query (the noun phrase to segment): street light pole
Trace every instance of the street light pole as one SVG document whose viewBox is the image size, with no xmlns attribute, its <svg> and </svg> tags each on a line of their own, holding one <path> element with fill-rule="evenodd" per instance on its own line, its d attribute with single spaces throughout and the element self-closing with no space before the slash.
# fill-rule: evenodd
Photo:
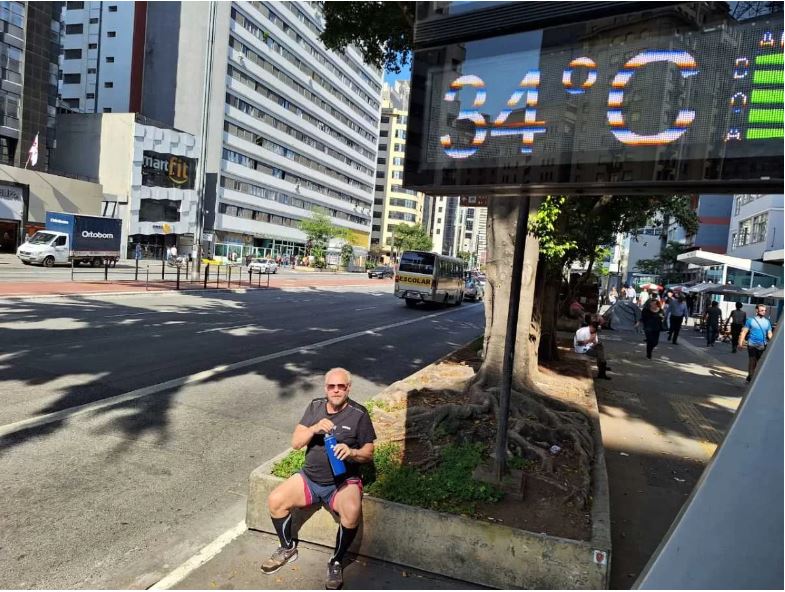
<svg viewBox="0 0 785 592">
<path fill-rule="evenodd" d="M 211 88 L 213 53 L 215 41 L 215 29 L 216 5 L 215 1 L 210 1 L 207 33 L 208 37 L 205 59 L 200 130 L 200 146 L 196 180 L 198 184 L 197 197 L 197 217 L 194 240 L 194 263 L 192 275 L 192 279 L 199 279 L 202 254 L 202 236 L 204 231 L 206 174 L 207 137 L 209 129 L 209 112 Z"/>
</svg>

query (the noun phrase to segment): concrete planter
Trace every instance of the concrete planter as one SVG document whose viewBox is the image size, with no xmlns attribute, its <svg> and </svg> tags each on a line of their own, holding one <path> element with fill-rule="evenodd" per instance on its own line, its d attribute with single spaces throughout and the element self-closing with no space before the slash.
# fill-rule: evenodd
<svg viewBox="0 0 785 592">
<path fill-rule="evenodd" d="M 591 379 L 587 378 L 587 389 L 591 389 L 590 414 L 594 427 L 596 457 L 593 471 L 592 514 L 592 535 L 590 541 L 579 541 L 536 533 L 497 524 L 395 503 L 365 495 L 363 502 L 363 519 L 360 531 L 351 549 L 355 553 L 495 588 L 578 589 L 599 589 L 607 587 L 610 568 L 611 541 L 608 484 L 596 400 Z M 288 451 L 257 468 L 251 475 L 246 520 L 247 528 L 274 533 L 266 503 L 269 492 L 283 480 L 271 475 L 272 466 L 287 455 Z M 296 538 L 330 547 L 334 546 L 337 518 L 326 509 L 317 507 L 295 513 L 293 527 Z"/>
</svg>

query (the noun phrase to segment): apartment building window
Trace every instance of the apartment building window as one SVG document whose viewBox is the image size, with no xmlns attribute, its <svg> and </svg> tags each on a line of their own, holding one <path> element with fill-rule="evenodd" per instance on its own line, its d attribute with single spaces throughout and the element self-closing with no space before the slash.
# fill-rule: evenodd
<svg viewBox="0 0 785 592">
<path fill-rule="evenodd" d="M 64 60 L 81 59 L 82 57 L 82 49 L 64 49 Z"/>
<path fill-rule="evenodd" d="M 64 74 L 63 79 L 64 84 L 79 84 L 81 81 L 81 74 L 75 73 L 67 73 L 69 74 Z"/>
<path fill-rule="evenodd" d="M 97 69 L 95 68 L 88 68 L 87 71 L 88 74 L 95 74 L 97 73 Z"/>
<path fill-rule="evenodd" d="M 75 109 L 79 109 L 79 99 L 77 98 L 65 98 L 67 99 L 63 99 L 63 103 L 70 108 Z"/>
<path fill-rule="evenodd" d="M 751 243 L 755 243 L 765 241 L 767 230 L 768 212 L 754 217 L 752 221 Z"/>
<path fill-rule="evenodd" d="M 739 215 L 741 207 L 763 196 L 760 194 L 741 194 L 739 195 L 735 195 L 735 215 Z"/>
<path fill-rule="evenodd" d="M 84 7 L 84 2 L 82 1 L 70 1 L 66 2 L 66 10 L 74 10 L 83 9 Z"/>
<path fill-rule="evenodd" d="M 108 11 L 111 12 L 117 12 L 118 10 L 118 6 L 116 5 L 112 5 L 108 7 Z"/>
<path fill-rule="evenodd" d="M 385 174 L 385 172 L 383 171 L 377 171 L 376 174 L 376 178 L 384 178 Z"/>
<path fill-rule="evenodd" d="M 381 123 L 389 123 L 390 119 L 389 116 L 382 116 L 381 119 Z"/>
<path fill-rule="evenodd" d="M 87 99 L 95 99 L 95 94 L 93 93 L 87 93 L 86 96 Z"/>
<path fill-rule="evenodd" d="M 375 191 L 384 191 L 384 185 L 375 185 Z"/>
<path fill-rule="evenodd" d="M 97 43 L 91 43 L 88 45 L 88 49 L 91 50 L 99 48 Z"/>
<path fill-rule="evenodd" d="M 377 163 L 380 164 L 386 164 L 386 158 L 382 157 L 380 157 L 377 159 Z"/>
<path fill-rule="evenodd" d="M 70 24 L 66 25 L 65 34 L 83 34 L 83 24 Z"/>
<path fill-rule="evenodd" d="M 402 139 L 406 139 L 406 131 L 401 129 L 397 129 L 395 133 L 395 137 L 398 138 Z"/>
<path fill-rule="evenodd" d="M 403 152 L 404 150 L 404 145 L 399 143 L 395 143 L 397 144 L 394 144 L 394 150 L 398 152 Z"/>
<path fill-rule="evenodd" d="M 110 113 L 112 112 L 112 108 L 106 107 L 104 107 L 103 110 L 104 113 Z"/>
<path fill-rule="evenodd" d="M 107 56 L 106 59 L 106 63 L 113 63 L 115 62 L 115 58 L 112 56 Z"/>
<path fill-rule="evenodd" d="M 116 31 L 108 31 L 107 33 L 107 37 L 111 38 L 115 38 L 117 35 Z"/>
<path fill-rule="evenodd" d="M 113 88 L 113 82 L 105 82 L 104 84 L 104 88 Z"/>
<path fill-rule="evenodd" d="M 388 137 L 389 134 L 388 130 L 380 130 L 380 137 Z"/>
<path fill-rule="evenodd" d="M 98 24 L 99 22 L 99 18 L 95 17 L 91 18 L 89 20 L 90 25 L 91 24 Z"/>
<path fill-rule="evenodd" d="M 393 160 L 393 164 L 397 166 L 402 166 L 404 163 L 404 159 L 400 157 L 395 157 Z"/>
</svg>

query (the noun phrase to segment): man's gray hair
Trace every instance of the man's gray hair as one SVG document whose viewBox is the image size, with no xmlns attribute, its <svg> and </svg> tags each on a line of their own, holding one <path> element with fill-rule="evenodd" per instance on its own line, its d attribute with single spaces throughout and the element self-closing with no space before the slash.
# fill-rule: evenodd
<svg viewBox="0 0 785 592">
<path fill-rule="evenodd" d="M 325 373 L 325 384 L 330 373 L 337 372 L 342 372 L 346 375 L 347 379 L 347 384 L 352 385 L 352 376 L 350 372 L 344 368 L 339 367 L 332 368 Z"/>
</svg>

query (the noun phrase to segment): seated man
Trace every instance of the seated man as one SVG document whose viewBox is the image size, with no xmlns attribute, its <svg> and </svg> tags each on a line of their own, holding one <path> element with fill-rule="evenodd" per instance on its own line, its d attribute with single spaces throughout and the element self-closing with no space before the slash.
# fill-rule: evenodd
<svg viewBox="0 0 785 592">
<path fill-rule="evenodd" d="M 338 515 L 340 519 L 334 554 L 329 560 L 325 585 L 327 589 L 339 589 L 343 583 L 341 563 L 357 532 L 361 516 L 362 482 L 359 473 L 359 464 L 372 462 L 376 435 L 367 410 L 361 405 L 349 399 L 351 376 L 346 369 L 334 368 L 325 374 L 325 397 L 316 398 L 309 404 L 292 437 L 292 447 L 297 450 L 307 446 L 304 468 L 274 489 L 269 495 L 268 504 L 272 521 L 281 545 L 260 567 L 265 574 L 271 574 L 297 558 L 298 551 L 291 532 L 291 510 L 323 502 Z M 334 477 L 325 447 L 325 434 L 334 434 L 338 443 L 334 449 L 335 456 L 346 464 L 346 472 Z"/>
<path fill-rule="evenodd" d="M 602 379 L 611 380 L 607 373 L 608 369 L 603 345 L 600 343 L 598 334 L 599 326 L 599 321 L 593 320 L 589 325 L 579 328 L 576 332 L 574 338 L 574 351 L 577 353 L 587 355 L 597 359 L 598 374 L 597 378 Z"/>
</svg>

